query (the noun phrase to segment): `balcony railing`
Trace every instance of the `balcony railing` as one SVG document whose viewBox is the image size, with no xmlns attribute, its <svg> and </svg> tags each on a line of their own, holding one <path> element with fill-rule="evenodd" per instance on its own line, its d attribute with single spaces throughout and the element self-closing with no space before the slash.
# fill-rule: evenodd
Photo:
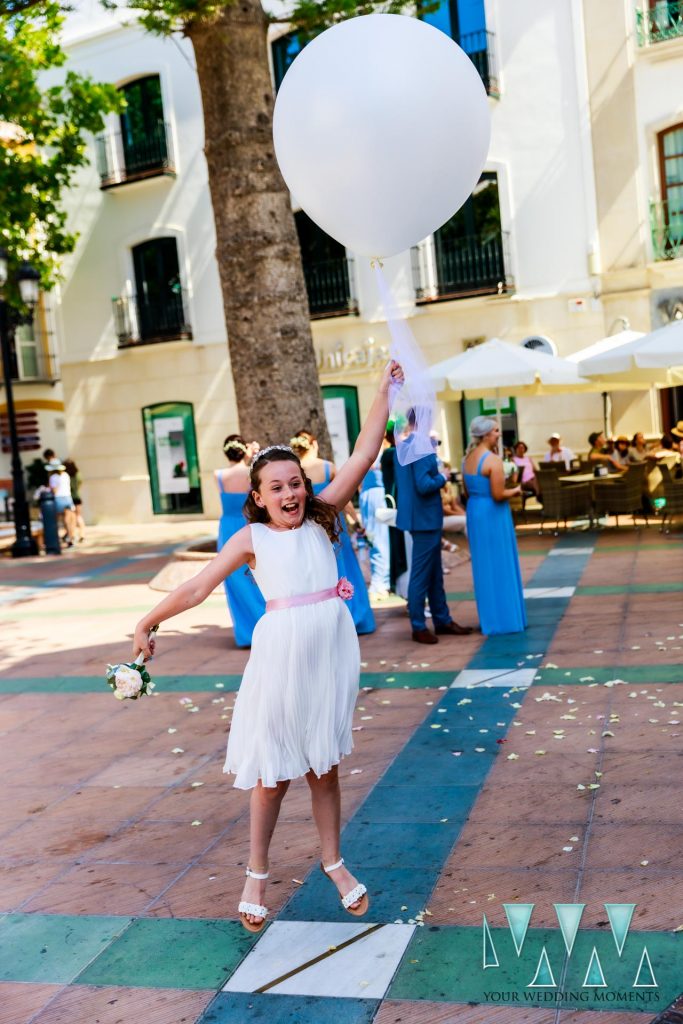
<svg viewBox="0 0 683 1024">
<path fill-rule="evenodd" d="M 176 173 L 173 155 L 171 133 L 168 125 L 161 123 L 143 137 L 132 140 L 120 132 L 111 132 L 97 138 L 97 163 L 101 181 L 100 188 L 106 189 L 137 180 L 164 175 L 172 176 Z"/>
<path fill-rule="evenodd" d="M 683 256 L 683 201 L 675 204 L 671 201 L 658 201 L 650 200 L 650 225 L 654 260 L 659 261 L 676 259 Z"/>
<path fill-rule="evenodd" d="M 303 267 L 311 318 L 316 319 L 358 313 L 358 307 L 351 284 L 352 280 L 351 266 L 353 261 L 345 257 L 331 260 L 311 262 L 304 262 Z"/>
<path fill-rule="evenodd" d="M 486 30 L 482 30 L 474 32 L 463 34 L 456 41 L 469 57 L 479 74 L 489 96 L 498 98 L 499 90 L 494 45 L 494 34 Z"/>
<path fill-rule="evenodd" d="M 168 294 L 163 299 L 153 301 L 143 297 L 133 296 L 116 297 L 112 300 L 115 326 L 119 347 L 128 347 L 141 344 L 150 344 L 185 339 L 192 339 L 192 330 L 186 315 L 187 304 L 182 290 Z"/>
<path fill-rule="evenodd" d="M 636 10 L 636 32 L 639 46 L 643 47 L 673 39 L 683 36 L 683 0 L 658 0 L 653 6 L 649 6 Z M 646 5 L 648 0 L 643 0 Z"/>
<path fill-rule="evenodd" d="M 434 251 L 433 283 L 428 283 L 424 257 L 417 246 L 413 251 L 413 272 L 416 289 L 416 299 L 419 303 L 489 294 L 502 294 L 511 290 L 512 279 L 507 269 L 509 265 L 507 233 L 502 232 L 487 238 L 470 237 L 448 240 L 435 240 Z"/>
</svg>

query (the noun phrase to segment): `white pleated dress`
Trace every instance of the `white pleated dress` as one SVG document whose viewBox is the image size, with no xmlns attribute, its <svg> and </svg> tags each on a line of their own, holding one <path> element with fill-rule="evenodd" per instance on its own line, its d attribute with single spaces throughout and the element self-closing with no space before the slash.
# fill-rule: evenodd
<svg viewBox="0 0 683 1024">
<path fill-rule="evenodd" d="M 251 652 L 236 699 L 223 771 L 235 774 L 234 786 L 241 789 L 253 788 L 259 779 L 265 787 L 306 774 L 311 768 L 319 777 L 352 751 L 352 718 L 359 687 L 360 651 L 352 617 L 344 600 L 338 598 L 266 612 L 254 629 Z M 313 593 L 337 586 L 338 574 L 334 550 L 323 528 L 307 519 L 299 529 L 278 532 L 263 524 L 250 525 L 256 564 L 254 575 L 266 601 Z"/>
</svg>

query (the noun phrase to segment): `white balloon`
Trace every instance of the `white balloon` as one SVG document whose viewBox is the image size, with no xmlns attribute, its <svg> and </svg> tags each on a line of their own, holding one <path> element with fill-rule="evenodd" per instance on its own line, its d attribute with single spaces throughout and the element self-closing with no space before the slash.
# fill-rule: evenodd
<svg viewBox="0 0 683 1024">
<path fill-rule="evenodd" d="M 352 251 L 374 257 L 394 255 L 414 245 L 441 226 L 462 206 L 478 181 L 486 159 L 490 137 L 490 116 L 486 91 L 474 66 L 462 49 L 443 32 L 415 18 L 401 15 L 373 14 L 350 19 L 325 31 L 302 50 L 286 73 L 274 109 L 274 143 L 278 164 L 294 198 L 318 225 Z"/>
</svg>

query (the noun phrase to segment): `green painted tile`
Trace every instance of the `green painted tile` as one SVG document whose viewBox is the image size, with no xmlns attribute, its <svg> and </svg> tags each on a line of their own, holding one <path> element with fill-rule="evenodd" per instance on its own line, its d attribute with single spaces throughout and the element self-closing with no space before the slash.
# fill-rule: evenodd
<svg viewBox="0 0 683 1024">
<path fill-rule="evenodd" d="M 683 591 L 683 582 L 672 581 L 637 584 L 596 586 L 577 586 L 574 596 L 603 596 L 625 594 L 654 593 L 667 593 Z"/>
<path fill-rule="evenodd" d="M 360 684 L 361 688 L 365 687 L 384 688 L 388 689 L 395 688 L 399 689 L 406 688 L 410 689 L 448 687 L 453 682 L 458 670 L 448 671 L 424 671 L 385 673 L 361 672 Z"/>
<path fill-rule="evenodd" d="M 130 925 L 132 918 L 124 917 L 25 914 L 9 914 L 0 920 L 0 980 L 5 981 L 62 984 L 68 984 L 119 935 Z"/>
<path fill-rule="evenodd" d="M 100 676 L 0 677 L 0 693 L 95 693 L 110 694 L 110 689 L 106 683 L 104 673 Z M 158 693 L 169 692 L 234 692 L 238 690 L 241 680 L 241 674 L 225 674 L 217 675 L 153 675 Z M 403 688 L 417 689 L 449 686 L 457 673 L 452 671 L 378 673 L 361 673 L 360 686 L 380 689 Z"/>
<path fill-rule="evenodd" d="M 452 601 L 475 601 L 474 591 L 469 591 L 465 591 L 447 592 L 446 595 L 447 600 Z"/>
<path fill-rule="evenodd" d="M 110 944 L 77 978 L 77 984 L 186 989 L 217 988 L 223 984 L 249 950 L 255 940 L 237 920 L 161 919 L 136 919 L 120 938 Z"/>
<path fill-rule="evenodd" d="M 370 1024 L 379 1008 L 379 1001 L 350 998 L 285 995 L 273 993 L 256 994 L 248 993 L 221 992 L 202 1013 L 196 1024 L 241 1024 L 259 1022 L 267 1024 Z"/>
<path fill-rule="evenodd" d="M 461 1003 L 556 1005 L 584 1009 L 633 1010 L 653 1013 L 669 1004 L 679 994 L 683 948 L 683 935 L 659 932 L 637 932 L 629 934 L 620 961 L 611 932 L 594 930 L 579 932 L 568 964 L 560 929 L 529 929 L 521 954 L 517 956 L 510 932 L 505 928 L 491 928 L 490 933 L 499 966 L 482 968 L 483 934 L 479 927 L 436 927 L 416 929 L 387 995 L 391 999 L 443 1001 Z M 648 950 L 658 985 L 657 989 L 632 989 L 644 944 Z M 593 947 L 597 949 L 607 985 L 604 989 L 582 988 Z M 544 947 L 556 985 L 547 988 L 531 987 Z"/>
<path fill-rule="evenodd" d="M 652 665 L 623 667 L 616 666 L 607 668 L 590 666 L 586 667 L 574 667 L 540 668 L 532 685 L 537 686 L 566 686 L 600 684 L 619 679 L 631 684 L 649 683 L 653 684 L 676 683 L 683 682 L 683 670 L 679 665 Z"/>
</svg>

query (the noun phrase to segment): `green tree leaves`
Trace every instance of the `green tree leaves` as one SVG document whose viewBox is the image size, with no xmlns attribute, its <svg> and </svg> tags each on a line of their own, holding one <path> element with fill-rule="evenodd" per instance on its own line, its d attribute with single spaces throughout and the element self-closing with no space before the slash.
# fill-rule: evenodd
<svg viewBox="0 0 683 1024">
<path fill-rule="evenodd" d="M 42 287 L 51 288 L 59 277 L 60 257 L 73 250 L 77 237 L 69 228 L 61 201 L 79 169 L 88 163 L 87 135 L 103 130 L 105 113 L 119 109 L 121 100 L 113 86 L 98 84 L 88 77 L 62 70 L 66 57 L 60 45 L 59 35 L 64 16 L 57 2 L 32 3 L 20 0 L 0 4 L 0 105 L 0 221 L 0 243 L 10 254 L 10 275 L 17 262 L 28 258 L 40 273 Z M 18 297 L 10 293 L 10 300 L 18 305 Z"/>
</svg>

